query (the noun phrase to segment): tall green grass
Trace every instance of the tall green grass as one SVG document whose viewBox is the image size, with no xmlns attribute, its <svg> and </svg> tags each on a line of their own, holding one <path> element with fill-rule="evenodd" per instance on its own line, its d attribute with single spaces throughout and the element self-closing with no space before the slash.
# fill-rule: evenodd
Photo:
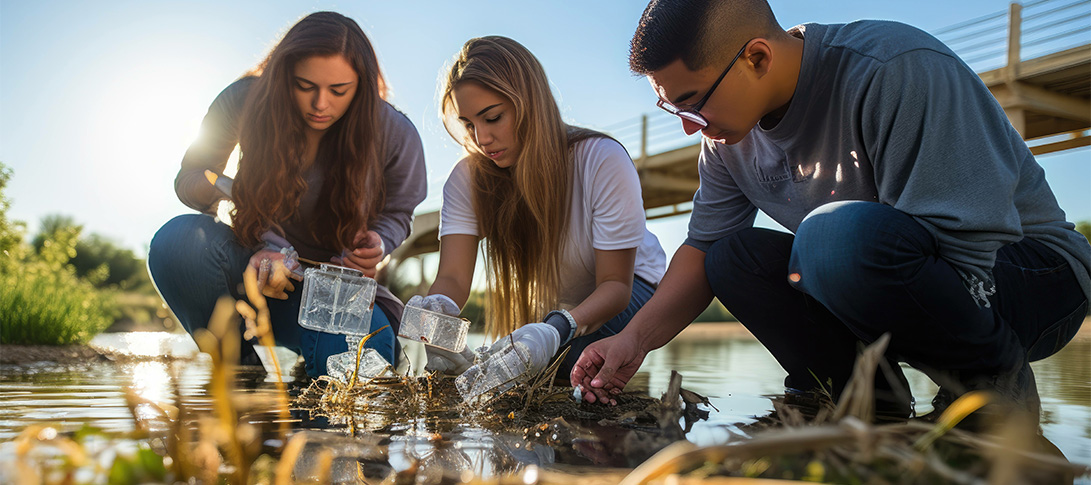
<svg viewBox="0 0 1091 485">
<path fill-rule="evenodd" d="M 83 344 L 112 324 L 119 313 L 114 291 L 95 288 L 94 278 L 79 278 L 68 261 L 69 247 L 74 245 L 79 233 L 72 232 L 65 234 L 59 234 L 35 258 L 18 262 L 11 262 L 0 276 L 0 344 L 33 344 L 54 345 Z M 102 277 L 102 272 L 95 276 Z"/>
<path fill-rule="evenodd" d="M 118 309 L 111 293 L 93 288 L 90 284 L 64 274 L 39 273 L 31 276 L 29 272 L 26 276 L 4 275 L 0 280 L 0 316 L 0 344 L 31 344 L 54 345 L 83 344 L 112 324 Z"/>
</svg>

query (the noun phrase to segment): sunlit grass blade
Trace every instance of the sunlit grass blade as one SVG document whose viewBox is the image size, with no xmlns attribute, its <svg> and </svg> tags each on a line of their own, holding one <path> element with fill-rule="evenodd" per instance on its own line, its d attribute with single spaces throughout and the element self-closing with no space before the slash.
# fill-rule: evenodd
<svg viewBox="0 0 1091 485">
<path fill-rule="evenodd" d="M 961 396 L 942 412 L 934 428 L 915 442 L 914 447 L 919 450 L 924 450 L 931 446 L 934 441 L 945 434 L 968 416 L 992 401 L 995 396 L 989 392 L 977 390 L 968 392 Z"/>
</svg>

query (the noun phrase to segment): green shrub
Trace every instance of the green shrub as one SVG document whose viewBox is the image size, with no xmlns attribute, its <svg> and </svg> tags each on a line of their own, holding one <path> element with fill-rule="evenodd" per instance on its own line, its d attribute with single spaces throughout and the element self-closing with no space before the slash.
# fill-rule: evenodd
<svg viewBox="0 0 1091 485">
<path fill-rule="evenodd" d="M 82 233 L 83 226 L 77 223 L 72 216 L 61 214 L 49 214 L 41 218 L 38 233 L 32 238 L 31 245 L 35 252 L 40 252 L 45 244 L 53 235 L 63 231 L 68 231 L 73 230 Z"/>
<path fill-rule="evenodd" d="M 156 295 L 145 266 L 145 261 L 137 257 L 132 250 L 120 247 L 117 243 L 106 237 L 98 234 L 79 238 L 75 247 L 75 253 L 70 262 L 79 277 L 83 278 L 100 271 L 105 264 L 107 274 L 106 278 L 95 285 L 101 288 L 111 288 L 151 295 Z M 46 240 L 59 231 L 74 229 L 82 231 L 83 226 L 79 224 L 70 216 L 59 214 L 50 214 L 42 218 L 39 232 L 30 243 L 36 252 L 40 252 Z"/>
<path fill-rule="evenodd" d="M 108 276 L 108 270 L 104 265 L 89 271 L 84 278 L 78 277 L 74 268 L 69 262 L 75 254 L 80 231 L 79 227 L 59 227 L 52 233 L 42 237 L 40 251 L 34 252 L 22 241 L 22 224 L 9 222 L 7 218 L 8 204 L 2 192 L 12 172 L 0 163 L 0 344 L 50 344 L 57 345 L 85 343 L 110 325 L 118 314 L 114 291 L 97 289 L 94 285 L 103 283 Z"/>
<path fill-rule="evenodd" d="M 79 239 L 76 246 L 76 254 L 70 262 L 80 277 L 85 277 L 105 265 L 108 269 L 108 276 L 98 287 L 115 287 L 121 290 L 130 291 L 151 295 L 156 295 L 146 268 L 145 261 L 137 257 L 132 250 L 120 247 L 113 241 L 98 234 L 92 234 L 88 237 Z"/>
</svg>

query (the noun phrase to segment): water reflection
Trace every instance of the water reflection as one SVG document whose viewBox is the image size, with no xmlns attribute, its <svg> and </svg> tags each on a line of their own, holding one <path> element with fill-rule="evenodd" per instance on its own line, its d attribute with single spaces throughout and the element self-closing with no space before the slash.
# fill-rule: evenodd
<svg viewBox="0 0 1091 485">
<path fill-rule="evenodd" d="M 169 388 L 170 376 L 167 371 L 167 364 L 163 362 L 152 361 L 138 363 L 132 366 L 132 391 L 143 399 L 154 402 L 164 402 L 170 397 Z"/>
<path fill-rule="evenodd" d="M 294 474 L 299 481 L 323 479 L 328 482 L 341 483 L 390 481 L 397 472 L 405 472 L 415 476 L 415 483 L 440 483 L 444 481 L 464 481 L 470 478 L 510 473 L 527 466 L 545 466 L 553 463 L 554 452 L 550 447 L 527 442 L 518 437 L 501 435 L 475 428 L 464 428 L 448 436 L 420 436 L 409 434 L 387 438 L 372 434 L 350 436 L 337 432 L 309 430 L 298 433 L 294 440 L 306 441 L 294 464 Z"/>
<path fill-rule="evenodd" d="M 499 435 L 464 423 L 437 424 L 435 418 L 381 422 L 365 411 L 356 419 L 368 423 L 367 430 L 348 437 L 344 422 L 324 425 L 333 429 L 307 431 L 309 444 L 304 450 L 296 471 L 303 474 L 324 448 L 337 450 L 330 473 L 375 476 L 411 469 L 456 480 L 463 474 L 486 476 L 531 464 L 566 463 L 627 466 L 625 449 L 635 440 L 623 430 L 589 439 L 561 427 L 547 429 L 545 437 Z M 134 423 L 123 393 L 130 386 L 143 401 L 172 402 L 176 390 L 192 408 L 211 409 L 204 388 L 209 380 L 210 363 L 206 355 L 193 360 L 133 360 L 126 363 L 92 362 L 77 364 L 36 363 L 23 365 L 0 365 L 0 441 L 10 441 L 21 430 L 32 424 L 51 424 L 64 433 L 89 425 L 111 432 L 131 432 Z M 771 399 L 763 396 L 780 394 L 785 373 L 764 347 L 744 333 L 716 331 L 709 333 L 695 327 L 660 350 L 651 353 L 630 384 L 629 390 L 645 390 L 656 397 L 666 390 L 671 369 L 684 374 L 683 386 L 708 397 L 717 410 L 705 421 L 697 422 L 685 437 L 698 444 L 720 443 L 745 432 L 738 427 L 772 411 Z M 1042 401 L 1044 434 L 1073 462 L 1091 463 L 1091 332 L 1085 331 L 1056 356 L 1033 364 Z M 116 350 L 133 349 L 133 354 L 150 355 L 151 349 L 178 357 L 194 350 L 188 336 L 167 334 L 108 334 L 96 338 L 95 345 Z M 936 387 L 922 373 L 906 369 L 919 412 L 927 412 Z M 240 376 L 239 389 L 273 389 L 273 379 L 257 372 Z M 278 348 L 280 362 L 294 362 L 293 354 Z M 382 440 L 381 456 L 376 454 L 375 440 Z M 293 381 L 285 369 L 285 381 Z"/>
<path fill-rule="evenodd" d="M 735 428 L 735 424 L 752 422 L 757 417 L 773 411 L 771 401 L 763 396 L 783 393 L 783 379 L 787 375 L 768 351 L 758 342 L 747 334 L 732 331 L 720 339 L 695 326 L 695 331 L 684 332 L 665 347 L 649 354 L 634 380 L 635 384 L 646 383 L 643 388 L 655 396 L 665 391 L 671 369 L 677 370 L 685 376 L 682 386 L 708 396 L 720 412 L 713 412 L 708 421 L 697 423 L 686 438 L 698 444 L 722 443 Z M 1042 402 L 1042 427 L 1045 437 L 1055 444 L 1071 461 L 1091 464 L 1091 329 L 1086 326 L 1075 339 L 1054 356 L 1032 364 Z M 938 388 L 926 375 L 912 368 L 903 366 L 915 400 L 917 413 L 924 414 L 931 411 L 931 400 Z"/>
</svg>

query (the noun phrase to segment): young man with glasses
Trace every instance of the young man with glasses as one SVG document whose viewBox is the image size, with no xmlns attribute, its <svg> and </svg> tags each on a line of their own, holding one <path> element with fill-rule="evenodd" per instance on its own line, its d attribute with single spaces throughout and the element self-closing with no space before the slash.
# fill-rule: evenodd
<svg viewBox="0 0 1091 485">
<path fill-rule="evenodd" d="M 571 373 L 573 385 L 583 385 L 589 400 L 607 401 L 624 387 L 649 351 L 665 345 L 716 297 L 766 346 L 788 373 L 785 386 L 805 391 L 823 387 L 837 397 L 848 381 L 859 344 L 890 334 L 886 372 L 879 372 L 875 385 L 880 413 L 910 416 L 912 400 L 897 361 L 904 361 L 925 372 L 942 387 L 933 404 L 938 408 L 970 389 L 997 391 L 1005 405 L 1020 407 L 1037 417 L 1040 405 L 1029 362 L 1051 356 L 1073 337 L 1087 313 L 1091 247 L 1066 219 L 1032 154 L 978 76 L 946 46 L 920 30 L 895 22 L 863 21 L 837 25 L 806 24 L 784 32 L 764 0 L 653 0 L 645 11 L 631 45 L 630 67 L 648 77 L 662 108 L 680 117 L 685 133 L 703 133 L 699 180 L 686 243 L 677 251 L 656 293 L 622 333 L 588 347 Z M 751 227 L 759 208 L 794 234 Z"/>
</svg>

